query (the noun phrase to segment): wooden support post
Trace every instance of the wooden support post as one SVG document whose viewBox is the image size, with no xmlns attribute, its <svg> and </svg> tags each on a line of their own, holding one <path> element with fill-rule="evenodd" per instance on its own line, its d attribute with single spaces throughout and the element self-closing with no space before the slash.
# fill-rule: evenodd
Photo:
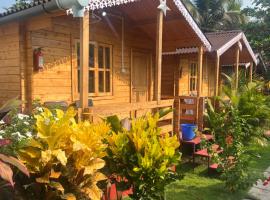
<svg viewBox="0 0 270 200">
<path fill-rule="evenodd" d="M 215 86 L 215 96 L 218 96 L 219 94 L 219 86 L 220 72 L 220 57 L 218 54 L 216 60 L 216 65 L 215 67 L 216 71 Z"/>
<path fill-rule="evenodd" d="M 180 69 L 180 63 L 179 61 L 179 65 L 176 65 L 174 71 L 174 89 L 175 87 L 174 96 L 174 109 L 173 126 L 173 132 L 178 135 L 177 136 L 180 142 L 180 134 L 179 136 L 180 130 L 180 105 L 179 90 L 180 84 L 179 86 Z"/>
<path fill-rule="evenodd" d="M 235 60 L 236 58 L 235 63 L 235 87 L 236 91 L 238 89 L 239 81 L 239 61 L 240 51 L 240 47 L 239 42 L 236 47 L 235 56 Z"/>
<path fill-rule="evenodd" d="M 253 62 L 250 63 L 249 74 L 249 82 L 252 82 L 253 80 Z"/>
<path fill-rule="evenodd" d="M 157 26 L 156 45 L 156 64 L 155 83 L 155 98 L 158 103 L 161 101 L 161 81 L 162 63 L 162 49 L 163 31 L 163 12 L 160 10 L 158 10 L 157 21 Z"/>
<path fill-rule="evenodd" d="M 31 113 L 32 111 L 32 103 L 33 99 L 32 94 L 32 88 L 33 80 L 32 82 L 33 67 L 30 61 L 29 57 L 33 58 L 32 57 L 33 55 L 31 54 L 32 50 L 30 47 L 29 49 L 29 43 L 31 40 L 31 35 L 29 31 L 28 32 L 28 27 L 25 25 L 21 27 L 22 35 L 22 45 L 21 50 L 24 54 L 23 60 L 21 63 L 21 79 L 25 80 L 22 82 L 23 88 L 21 88 L 21 100 L 26 103 L 25 104 L 23 108 L 23 111 L 27 113 Z"/>
<path fill-rule="evenodd" d="M 202 116 L 199 115 L 199 106 L 200 100 L 202 93 L 202 85 L 203 69 L 203 46 L 200 46 L 198 49 L 198 72 L 197 89 L 197 102 L 196 117 L 197 125 L 200 126 L 199 123 L 202 120 L 198 119 Z"/>
<path fill-rule="evenodd" d="M 85 12 L 85 15 L 82 19 L 81 17 L 80 26 L 80 56 L 81 61 L 80 64 L 80 107 L 82 108 L 82 112 L 84 112 L 84 109 L 88 107 L 88 93 L 89 65 L 89 27 L 90 29 L 89 22 L 89 12 Z"/>
</svg>

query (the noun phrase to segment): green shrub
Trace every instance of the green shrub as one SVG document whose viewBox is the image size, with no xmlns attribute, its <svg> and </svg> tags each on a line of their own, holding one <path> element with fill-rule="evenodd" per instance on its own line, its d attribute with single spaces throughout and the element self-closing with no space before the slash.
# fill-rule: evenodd
<svg viewBox="0 0 270 200">
<path fill-rule="evenodd" d="M 265 144 L 264 131 L 270 118 L 270 109 L 267 97 L 262 94 L 262 85 L 259 81 L 242 85 L 238 90 L 235 90 L 232 85 L 226 86 L 223 89 L 223 93 L 221 97 L 217 97 L 217 101 L 219 106 L 217 110 L 214 109 L 212 104 L 209 101 L 207 108 L 206 117 L 209 128 L 215 137 L 215 142 L 220 145 L 223 150 L 223 154 L 213 154 L 214 160 L 218 163 L 227 188 L 231 191 L 234 191 L 245 188 L 249 185 L 248 180 L 249 175 L 247 172 L 249 158 L 253 155 L 250 152 L 250 147 L 255 143 Z M 232 84 L 233 80 L 232 79 L 228 78 Z"/>
<path fill-rule="evenodd" d="M 171 167 L 178 164 L 180 160 L 180 155 L 178 152 L 179 143 L 176 136 L 171 137 L 167 134 L 161 135 L 161 130 L 156 126 L 159 119 L 159 113 L 154 116 L 148 115 L 147 116 L 132 120 L 130 130 L 121 127 L 118 132 L 113 132 L 111 136 L 108 139 L 108 155 L 106 159 L 109 168 L 109 172 L 122 180 L 120 182 L 116 182 L 118 190 L 124 190 L 132 186 L 133 193 L 130 197 L 134 199 L 162 199 L 164 194 L 164 187 L 178 176 L 176 173 L 172 171 Z M 112 123 L 114 127 L 119 127 L 119 120 L 114 118 Z"/>
<path fill-rule="evenodd" d="M 109 127 L 105 123 L 97 124 L 91 124 L 88 122 L 77 123 L 74 118 L 76 114 L 73 108 L 69 108 L 66 112 L 57 109 L 52 112 L 48 109 L 44 108 L 42 112 L 34 116 L 36 120 L 35 127 L 37 134 L 28 140 L 27 144 L 19 153 L 19 157 L 26 165 L 34 179 L 32 183 L 27 187 L 30 192 L 28 198 L 35 199 L 39 199 L 45 196 L 49 199 L 88 199 L 99 200 L 103 194 L 97 183 L 107 178 L 99 170 L 105 166 L 105 162 L 102 158 L 106 155 L 106 144 L 103 143 L 103 139 L 109 131 Z M 35 195 L 33 191 L 38 188 L 42 191 Z"/>
</svg>

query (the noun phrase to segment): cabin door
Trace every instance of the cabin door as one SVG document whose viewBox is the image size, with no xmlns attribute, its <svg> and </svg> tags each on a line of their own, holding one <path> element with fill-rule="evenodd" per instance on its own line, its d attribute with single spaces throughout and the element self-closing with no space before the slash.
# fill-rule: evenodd
<svg viewBox="0 0 270 200">
<path fill-rule="evenodd" d="M 151 55 L 151 53 L 143 51 L 136 50 L 132 50 L 132 56 L 131 85 L 131 102 L 145 102 L 149 100 L 149 86 L 151 77 L 150 75 Z"/>
</svg>

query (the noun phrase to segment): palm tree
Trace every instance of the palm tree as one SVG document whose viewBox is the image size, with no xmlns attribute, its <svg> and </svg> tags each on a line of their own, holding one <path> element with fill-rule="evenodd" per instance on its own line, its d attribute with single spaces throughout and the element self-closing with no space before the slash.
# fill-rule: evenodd
<svg viewBox="0 0 270 200">
<path fill-rule="evenodd" d="M 206 32 L 209 32 L 221 30 L 227 30 L 238 29 L 242 23 L 246 22 L 246 16 L 241 12 L 242 0 L 192 0 L 194 1 L 188 0 L 183 0 L 183 2 L 194 18 L 200 25 L 202 30 Z"/>
<path fill-rule="evenodd" d="M 239 29 L 240 26 L 246 23 L 247 23 L 247 17 L 241 9 L 242 5 L 242 1 L 240 0 L 228 0 L 226 7 L 226 12 L 225 12 L 222 24 L 222 29 L 225 30 Z"/>
<path fill-rule="evenodd" d="M 207 31 L 207 32 L 216 30 L 223 18 L 225 13 L 225 0 L 195 0 L 194 3 L 194 4 L 198 11 L 201 17 L 199 23 L 203 31 Z"/>
</svg>

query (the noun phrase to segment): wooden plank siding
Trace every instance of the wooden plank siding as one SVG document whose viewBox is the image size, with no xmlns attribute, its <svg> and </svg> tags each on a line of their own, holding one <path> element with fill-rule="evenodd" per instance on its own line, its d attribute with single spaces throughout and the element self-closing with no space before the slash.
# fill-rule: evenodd
<svg viewBox="0 0 270 200">
<path fill-rule="evenodd" d="M 180 73 L 179 82 L 179 96 L 187 96 L 191 95 L 189 91 L 190 86 L 189 85 L 189 75 L 190 77 L 189 67 L 192 62 L 197 63 L 198 58 L 197 54 L 184 54 L 182 55 L 171 55 L 163 56 L 162 80 L 162 96 L 166 98 L 167 97 L 174 97 L 174 87 L 175 89 L 174 79 L 177 78 L 175 75 L 177 67 L 174 66 L 179 66 Z M 202 86 L 202 91 L 201 96 L 206 97 L 214 95 L 215 87 L 215 60 L 211 58 L 208 54 L 205 54 L 203 58 L 203 63 Z M 177 79 L 176 82 L 177 84 Z"/>
<path fill-rule="evenodd" d="M 20 46 L 19 27 L 19 23 L 11 23 L 9 24 L 0 26 L 0 105 L 9 99 L 17 96 L 21 96 L 21 92 L 20 71 Z"/>
<path fill-rule="evenodd" d="M 53 17 L 51 21 L 51 26 L 36 30 L 32 30 L 30 37 L 32 51 L 36 48 L 43 47 L 42 51 L 44 55 L 45 69 L 38 72 L 34 72 L 32 79 L 33 89 L 33 99 L 40 99 L 42 102 L 47 101 L 67 101 L 69 104 L 75 100 L 79 100 L 79 96 L 77 88 L 77 67 L 76 42 L 78 42 L 80 37 L 79 20 L 73 18 L 69 16 Z M 104 44 L 112 45 L 112 59 L 113 63 L 112 68 L 112 80 L 113 90 L 111 96 L 96 96 L 88 97 L 93 99 L 94 105 L 100 105 L 110 103 L 130 102 L 130 92 L 131 84 L 130 80 L 131 56 L 132 49 L 145 50 L 149 51 L 152 55 L 152 68 L 154 68 L 155 42 L 147 37 L 141 30 L 126 23 L 125 24 L 125 40 L 124 63 L 125 72 L 123 72 L 121 64 L 122 60 L 121 37 L 121 33 L 122 21 L 119 19 L 110 18 L 110 22 L 103 20 L 97 23 L 90 24 L 90 41 L 93 41 Z M 32 60 L 34 59 L 32 53 L 27 56 L 31 62 L 28 67 L 33 68 Z M 111 23 L 115 30 L 114 32 L 107 23 Z M 152 95 L 151 100 L 153 99 L 153 85 L 151 93 Z"/>
</svg>

